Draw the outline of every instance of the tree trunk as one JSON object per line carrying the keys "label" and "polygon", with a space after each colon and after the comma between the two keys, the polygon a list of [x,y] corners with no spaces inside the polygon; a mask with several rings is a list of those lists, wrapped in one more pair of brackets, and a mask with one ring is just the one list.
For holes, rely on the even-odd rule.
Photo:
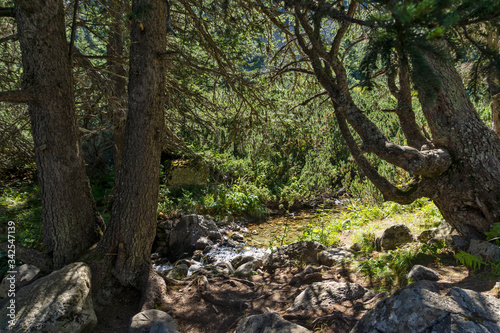
{"label": "tree trunk", "polygon": [[[354,158],[363,172],[377,187],[383,194],[385,199],[405,204],[410,203],[419,197],[429,197],[435,202],[443,215],[461,234],[470,239],[483,239],[494,223],[500,221],[500,138],[482,122],[468,97],[460,77],[447,53],[446,47],[442,47],[440,56],[432,53],[434,48],[420,50],[434,71],[428,75],[435,75],[441,80],[441,85],[437,91],[430,91],[428,86],[417,86],[420,100],[432,134],[432,141],[429,146],[418,149],[411,147],[401,146],[389,141],[380,130],[352,100],[350,93],[346,71],[335,47],[325,47],[321,37],[321,14],[308,16],[308,9],[304,9],[299,3],[292,2],[296,17],[295,35],[300,46],[309,57],[317,79],[331,97],[342,134]],[[379,174],[364,156],[364,153],[374,153],[380,158],[409,172],[415,178],[401,190]],[[405,134],[409,142],[415,142],[417,147],[423,139],[406,130]],[[347,123],[358,135],[362,142],[361,148],[356,142]],[[343,37],[344,32],[340,28],[332,44]],[[406,112],[412,112],[410,107],[400,103],[399,107]],[[406,82],[405,76],[400,74],[403,89]],[[400,66],[401,71],[406,66]]]}
{"label": "tree trunk", "polygon": [[500,221],[500,139],[481,119],[468,97],[461,79],[452,62],[446,59],[444,55],[439,56],[427,51],[423,51],[428,62],[441,80],[441,86],[437,98],[433,103],[429,100],[427,91],[422,87],[416,86],[422,105],[433,105],[422,108],[430,127],[434,145],[447,148],[452,157],[452,163],[450,167],[437,181],[440,185],[434,200],[444,217],[460,232],[469,238],[484,238],[484,232],[489,231],[494,223]]}
{"label": "tree trunk", "polygon": [[166,8],[163,0],[135,0],[133,4],[134,19],[132,23],[129,80],[129,110],[127,118],[121,169],[115,199],[113,203],[111,220],[99,247],[117,254],[113,269],[114,276],[123,284],[138,287],[144,289],[144,281],[151,280],[148,276],[151,269],[150,255],[156,229],[156,214],[158,201],[161,147],[164,123],[163,112],[165,97],[165,74],[161,56],[166,46],[166,30],[165,26]]}
{"label": "tree trunk", "polygon": [[124,65],[116,59],[123,57],[124,46],[123,43],[123,34],[122,21],[125,3],[113,0],[109,2],[109,11],[113,20],[111,37],[109,42],[107,54],[113,59],[110,62],[110,67],[112,86],[110,100],[111,104],[110,107],[112,116],[113,128],[113,138],[114,150],[113,155],[115,178],[115,186],[118,186],[119,173],[123,149],[123,144],[125,131],[126,113],[126,70]]}
{"label": "tree trunk", "polygon": [[62,1],[31,1],[17,1],[16,18],[23,65],[23,88],[35,96],[35,101],[28,103],[35,149],[35,157],[39,182],[43,213],[43,234],[45,250],[53,257],[54,268],[59,268],[73,261],[99,239],[103,222],[97,211],[92,196],[82,157],[74,103],[72,76],[64,23],[64,7]]}

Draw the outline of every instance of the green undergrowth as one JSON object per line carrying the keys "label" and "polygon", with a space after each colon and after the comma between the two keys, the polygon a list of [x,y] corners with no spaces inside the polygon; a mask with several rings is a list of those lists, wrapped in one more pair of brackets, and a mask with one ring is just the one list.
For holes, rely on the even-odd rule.
{"label": "green undergrowth", "polygon": [[[42,212],[38,186],[35,182],[28,180],[23,180],[12,185],[0,187],[0,243],[6,242],[8,238],[7,226],[9,221],[15,221],[15,241],[21,244],[40,250],[42,249]],[[7,256],[5,252],[0,251],[0,280],[7,271]]]}

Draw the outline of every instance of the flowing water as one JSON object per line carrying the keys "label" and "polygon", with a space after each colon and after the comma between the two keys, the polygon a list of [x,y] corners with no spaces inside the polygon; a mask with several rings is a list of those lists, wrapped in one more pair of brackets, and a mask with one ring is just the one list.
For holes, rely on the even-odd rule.
{"label": "flowing water", "polygon": [[[189,268],[189,276],[200,267],[209,262],[215,264],[222,262],[229,262],[236,257],[240,255],[248,255],[257,258],[262,258],[266,253],[270,253],[269,246],[278,247],[284,244],[289,244],[297,241],[300,236],[302,236],[305,229],[309,224],[315,223],[318,217],[316,211],[312,210],[307,210],[287,215],[270,217],[262,221],[247,224],[242,228],[245,242],[243,243],[237,243],[236,247],[230,247],[222,245],[216,245],[206,252],[203,258]],[[153,265],[158,271],[162,271],[172,269],[173,265],[168,263],[160,265]],[[339,210],[330,210],[327,215],[334,215],[339,214]]]}

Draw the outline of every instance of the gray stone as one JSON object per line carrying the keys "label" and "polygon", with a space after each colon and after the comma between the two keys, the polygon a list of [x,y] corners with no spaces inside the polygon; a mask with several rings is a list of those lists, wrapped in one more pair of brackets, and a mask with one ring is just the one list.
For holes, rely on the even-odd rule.
{"label": "gray stone", "polygon": [[428,229],[423,231],[419,234],[418,239],[420,242],[425,243],[429,242],[430,239],[433,238],[433,233],[435,232],[436,228],[431,228],[433,229]]}
{"label": "gray stone", "polygon": [[252,256],[248,256],[250,255],[244,256],[240,255],[231,260],[231,263],[234,268],[237,268],[242,265],[248,262],[255,260],[256,259]]}
{"label": "gray stone", "polygon": [[204,266],[199,269],[199,273],[202,275],[212,276],[215,275],[230,275],[234,273],[234,269],[230,263],[228,262],[222,262],[214,265],[213,264]]}
{"label": "gray stone", "polygon": [[253,259],[255,260],[249,261],[241,265],[235,270],[234,274],[237,275],[250,275],[254,272],[262,265],[262,261],[257,259]]}
{"label": "gray stone", "polygon": [[349,252],[344,249],[340,248],[333,248],[320,252],[318,258],[319,258],[319,262],[323,265],[329,266],[333,266],[339,262],[343,261],[346,258],[353,257],[352,253]]}
{"label": "gray stone", "polygon": [[22,288],[16,293],[15,302],[15,324],[9,325],[11,302],[6,302],[0,310],[0,332],[30,332],[34,331],[45,332],[75,333],[82,332],[92,332],[97,322],[91,295],[91,274],[90,269],[85,263],[77,262],[66,266]]}
{"label": "gray stone", "polygon": [[414,281],[428,280],[431,281],[437,281],[441,278],[440,277],[436,272],[431,269],[421,265],[414,265],[408,274],[408,278]]}
{"label": "gray stone", "polygon": [[128,333],[178,333],[178,326],[175,320],[168,314],[159,310],[151,309],[139,313],[132,317],[129,328]]}
{"label": "gray stone", "polygon": [[306,310],[306,311],[323,308],[336,303],[340,303],[346,301],[353,301],[365,297],[365,294],[371,298],[376,294],[355,283],[337,282],[315,282],[310,285],[301,293],[296,297],[291,307],[287,311],[293,312],[302,310]]}
{"label": "gray stone", "polygon": [[195,249],[199,250],[203,250],[209,246],[213,245],[214,244],[211,240],[206,237],[201,237],[196,241],[195,245]]}
{"label": "gray stone", "polygon": [[414,241],[414,238],[409,228],[405,225],[394,225],[385,230],[381,236],[376,239],[376,247],[378,251],[387,250],[393,250],[406,244]]}
{"label": "gray stone", "polygon": [[472,239],[468,251],[470,254],[475,255],[483,259],[488,260],[493,260],[500,259],[500,248],[492,243],[485,241],[478,240]]}
{"label": "gray stone", "polygon": [[201,215],[191,214],[193,215],[184,215],[177,222],[170,234],[168,248],[169,246],[169,257],[173,260],[187,252],[195,251],[196,241],[202,237],[207,237],[211,239],[219,231],[214,221]]}
{"label": "gray stone", "polygon": [[169,271],[168,272],[166,276],[171,279],[175,279],[179,280],[187,276],[188,271],[189,269],[188,265],[184,264],[179,264]]}
{"label": "gray stone", "polygon": [[243,242],[244,240],[244,236],[238,233],[233,233],[231,237],[232,240],[239,242]]}
{"label": "gray stone", "polygon": [[311,331],[307,329],[302,326],[289,322],[283,319],[279,314],[275,313],[266,313],[259,315],[253,315],[242,319],[236,330],[236,333],[311,333]]}
{"label": "gray stone", "polygon": [[0,300],[2,300],[8,296],[8,292],[11,285],[11,281],[15,280],[15,284],[16,288],[30,281],[39,273],[40,269],[34,266],[26,264],[24,264],[16,268],[12,271],[16,272],[15,275],[15,279],[9,278],[9,281],[7,278],[12,276],[11,272],[5,276],[0,285]]}
{"label": "gray stone", "polygon": [[[500,300],[490,295],[454,287],[444,296],[425,288],[421,288],[418,283],[399,290],[390,297],[379,302],[374,308],[367,312],[350,333],[378,332],[393,333],[401,332],[410,333],[424,332],[435,333],[445,332],[450,333],[472,332],[491,333],[500,333]],[[420,281],[428,284],[430,281]]]}
{"label": "gray stone", "polygon": [[273,270],[280,267],[287,267],[292,266],[297,263],[302,263],[315,265],[319,265],[318,256],[319,252],[323,251],[327,248],[318,242],[310,241],[302,241],[283,246],[277,249],[264,258],[263,265],[269,270]]}

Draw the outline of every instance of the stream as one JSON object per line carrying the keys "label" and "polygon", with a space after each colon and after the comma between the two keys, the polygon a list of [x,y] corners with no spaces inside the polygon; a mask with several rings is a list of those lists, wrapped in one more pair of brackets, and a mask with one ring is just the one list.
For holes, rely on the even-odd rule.
{"label": "stream", "polygon": [[[271,252],[269,246],[277,247],[283,244],[289,244],[295,242],[303,233],[306,227],[317,220],[317,215],[315,210],[305,210],[281,216],[273,216],[261,221],[248,223],[241,227],[240,231],[234,232],[243,235],[244,241],[240,242],[234,242],[235,246],[229,246],[222,244],[218,244],[211,246],[204,251],[202,256],[193,256],[190,260],[192,264],[189,268],[188,276],[195,272],[204,265],[209,264],[217,264],[223,262],[229,262],[238,256],[252,256],[259,259]],[[153,265],[159,272],[172,269],[174,266],[169,262],[163,264]],[[332,215],[338,215],[340,210],[332,210],[327,214]]]}

